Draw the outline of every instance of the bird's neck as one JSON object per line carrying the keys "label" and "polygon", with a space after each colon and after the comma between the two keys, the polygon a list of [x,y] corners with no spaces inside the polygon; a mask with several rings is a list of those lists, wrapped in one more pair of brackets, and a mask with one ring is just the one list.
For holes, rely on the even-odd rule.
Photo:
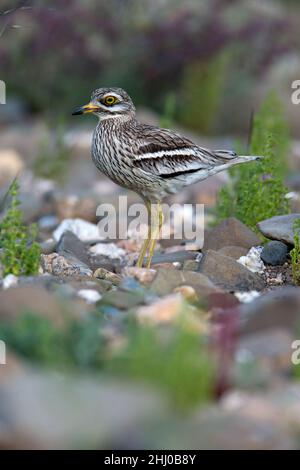
{"label": "bird's neck", "polygon": [[104,124],[106,123],[116,125],[121,125],[135,120],[135,114],[133,113],[123,114],[119,114],[115,113],[117,114],[106,115],[99,118],[99,125]]}

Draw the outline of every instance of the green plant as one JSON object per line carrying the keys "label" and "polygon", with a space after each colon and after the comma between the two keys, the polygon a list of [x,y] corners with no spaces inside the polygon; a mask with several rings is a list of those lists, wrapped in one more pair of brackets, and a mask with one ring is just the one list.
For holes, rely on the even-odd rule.
{"label": "green plant", "polygon": [[3,271],[4,275],[10,274],[19,275],[27,275],[36,274],[39,268],[40,256],[40,249],[39,244],[34,241],[37,234],[36,226],[32,225],[28,227],[23,224],[22,213],[19,207],[20,203],[19,198],[19,187],[16,178],[11,185],[8,194],[10,198],[9,206],[3,219],[0,224],[0,246],[2,251],[0,255],[0,259],[3,266]]}
{"label": "green plant", "polygon": [[66,318],[65,322],[58,326],[54,324],[51,320],[36,313],[24,311],[25,312],[18,312],[18,316],[14,322],[0,322],[0,336],[7,344],[13,350],[30,360],[50,366],[54,366],[58,368],[70,367],[99,368],[102,364],[105,356],[103,347],[104,343],[100,334],[101,316],[92,314],[80,322],[76,319]]}
{"label": "green plant", "polygon": [[64,140],[65,130],[65,125],[63,120],[59,120],[52,132],[50,132],[48,137],[41,141],[39,153],[33,165],[33,170],[36,175],[41,177],[55,180],[63,184],[66,175],[71,153],[69,148],[66,145]]}
{"label": "green plant", "polygon": [[286,172],[286,156],[289,145],[289,136],[280,101],[275,94],[271,92],[255,117],[251,139],[249,154],[263,156],[262,160],[233,167],[229,172],[230,176],[230,183],[220,191],[216,209],[216,216],[217,222],[230,216],[236,217],[254,230],[258,232],[256,225],[260,220],[289,212],[289,202],[285,197],[287,190],[284,184],[284,179]]}
{"label": "green plant", "polygon": [[5,341],[8,346],[19,354],[24,356],[28,359],[44,364],[53,364],[62,362],[62,356],[65,358],[63,337],[59,330],[54,326],[51,320],[30,312],[21,312],[14,323],[0,323],[0,337]]}
{"label": "green plant", "polygon": [[82,368],[86,370],[100,370],[108,375],[118,377],[130,377],[163,388],[179,408],[187,408],[209,400],[213,393],[215,371],[214,364],[202,337],[183,322],[174,325],[164,329],[141,325],[132,319],[127,320],[120,325],[124,340],[124,346],[113,351],[104,333],[105,321],[103,314],[95,311],[82,320],[66,318],[64,323],[59,326],[54,325],[51,320],[35,313],[29,312],[20,312],[14,322],[0,322],[0,338],[5,341],[8,347],[24,357],[35,362],[60,369],[69,368]]}
{"label": "green plant", "polygon": [[64,342],[67,350],[66,353],[70,358],[71,363],[75,366],[84,368],[97,369],[102,368],[106,359],[106,341],[105,341],[101,331],[103,316],[97,312],[93,312],[83,321],[73,321],[69,322],[65,331],[65,337]]}
{"label": "green plant", "polygon": [[211,398],[214,379],[214,370],[213,363],[204,345],[201,337],[195,332],[188,329],[183,325],[178,324],[171,331],[161,332],[152,327],[135,325],[131,329],[127,347],[116,356],[108,365],[109,370],[115,373],[122,374],[157,385],[166,390],[178,407],[185,408],[207,401]]}
{"label": "green plant", "polygon": [[293,225],[294,237],[294,247],[291,251],[290,253],[292,264],[292,274],[293,280],[296,285],[300,285],[300,219],[296,219]]}

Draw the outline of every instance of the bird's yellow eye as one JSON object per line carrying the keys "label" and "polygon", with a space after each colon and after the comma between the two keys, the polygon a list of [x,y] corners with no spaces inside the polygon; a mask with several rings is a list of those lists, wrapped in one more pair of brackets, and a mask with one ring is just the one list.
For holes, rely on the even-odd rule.
{"label": "bird's yellow eye", "polygon": [[104,98],[104,104],[110,106],[116,103],[117,102],[117,98],[113,96],[108,96]]}

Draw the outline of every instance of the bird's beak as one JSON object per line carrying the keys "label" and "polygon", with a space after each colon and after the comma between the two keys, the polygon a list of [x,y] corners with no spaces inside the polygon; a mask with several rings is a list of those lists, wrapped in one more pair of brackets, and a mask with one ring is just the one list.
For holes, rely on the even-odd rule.
{"label": "bird's beak", "polygon": [[94,103],[92,102],[91,102],[86,105],[76,108],[72,113],[72,115],[79,115],[83,114],[92,113],[99,111],[100,107]]}

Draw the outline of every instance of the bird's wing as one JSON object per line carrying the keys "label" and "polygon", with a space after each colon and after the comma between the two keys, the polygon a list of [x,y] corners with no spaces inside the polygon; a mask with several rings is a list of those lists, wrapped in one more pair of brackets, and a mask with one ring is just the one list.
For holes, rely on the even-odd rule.
{"label": "bird's wing", "polygon": [[220,151],[212,151],[198,146],[188,139],[170,130],[157,128],[156,127],[143,125],[143,127],[138,134],[143,137],[138,137],[136,141],[137,145],[133,162],[136,167],[153,174],[166,178],[178,177],[185,174],[192,173],[202,170],[208,170],[217,166],[225,164],[238,156],[234,152]]}

